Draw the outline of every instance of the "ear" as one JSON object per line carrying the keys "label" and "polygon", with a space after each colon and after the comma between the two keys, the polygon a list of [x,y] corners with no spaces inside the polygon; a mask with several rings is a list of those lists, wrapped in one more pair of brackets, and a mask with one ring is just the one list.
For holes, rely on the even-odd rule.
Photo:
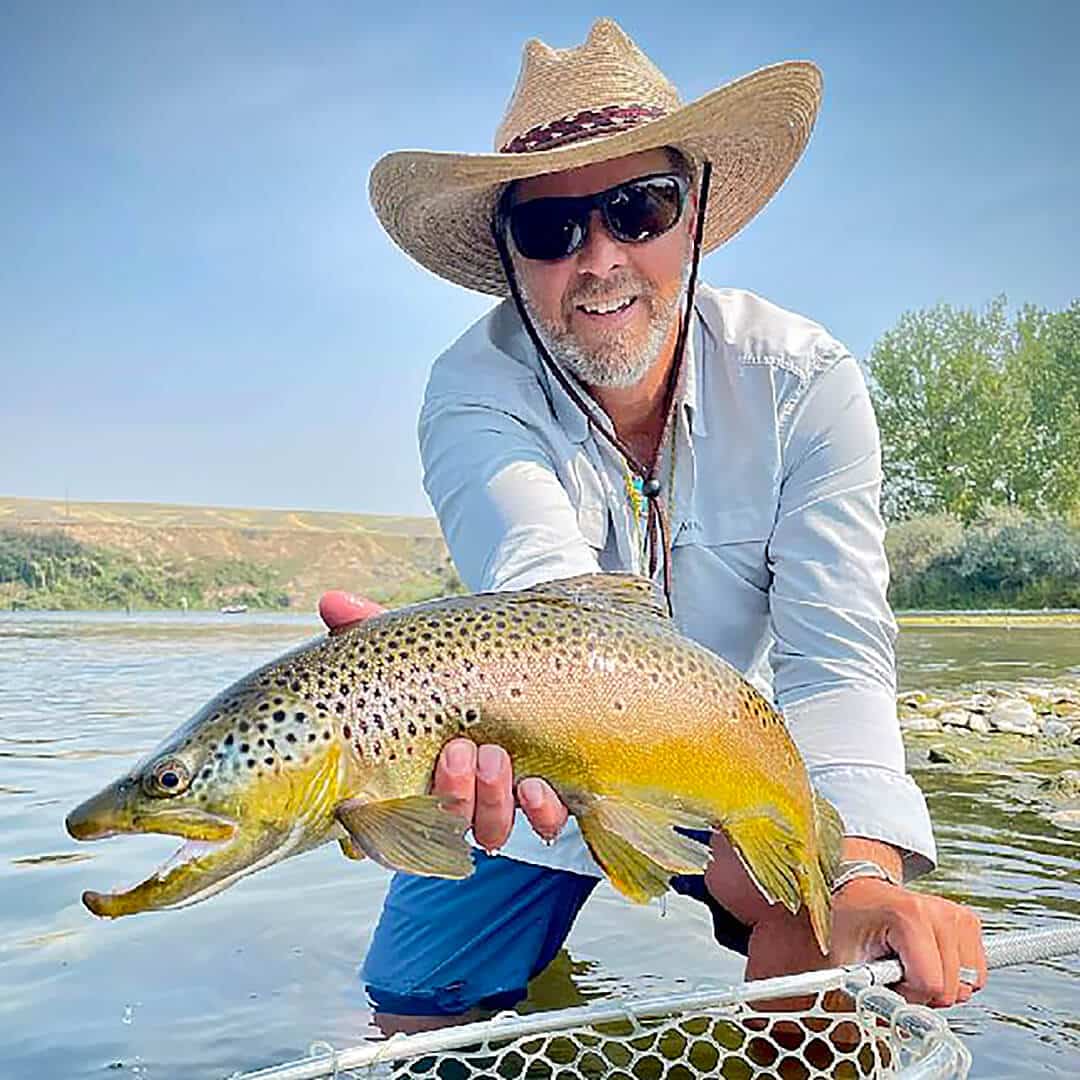
{"label": "ear", "polygon": [[683,225],[688,235],[693,238],[696,230],[698,206],[699,206],[698,191],[697,187],[691,187],[687,195],[687,200],[686,209],[683,215]]}

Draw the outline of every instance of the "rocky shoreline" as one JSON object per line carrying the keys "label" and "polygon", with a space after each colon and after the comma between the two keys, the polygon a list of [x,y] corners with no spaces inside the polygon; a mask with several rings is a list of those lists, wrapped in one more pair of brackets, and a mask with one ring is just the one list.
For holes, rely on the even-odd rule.
{"label": "rocky shoreline", "polygon": [[1013,685],[981,685],[955,693],[909,691],[898,694],[897,705],[901,730],[906,733],[1009,734],[1080,743],[1080,681],[1074,684],[1059,681],[1052,683],[1024,683]]}
{"label": "rocky shoreline", "polygon": [[1008,767],[1024,763],[1025,769],[1043,777],[1037,787],[1036,798],[1052,823],[1063,828],[1080,829],[1080,679],[1048,682],[1026,681],[1015,684],[979,684],[952,691],[905,691],[897,696],[898,717],[909,759],[909,767],[940,766],[966,770]]}

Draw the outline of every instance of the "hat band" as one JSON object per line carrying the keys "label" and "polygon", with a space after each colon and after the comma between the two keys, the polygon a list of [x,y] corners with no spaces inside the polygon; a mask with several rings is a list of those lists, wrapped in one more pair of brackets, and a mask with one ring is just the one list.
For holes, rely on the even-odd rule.
{"label": "hat band", "polygon": [[661,108],[637,104],[625,105],[612,105],[597,109],[590,109],[533,128],[517,136],[502,147],[499,153],[522,153],[548,149],[570,143],[599,134],[611,134],[664,116],[667,112]]}

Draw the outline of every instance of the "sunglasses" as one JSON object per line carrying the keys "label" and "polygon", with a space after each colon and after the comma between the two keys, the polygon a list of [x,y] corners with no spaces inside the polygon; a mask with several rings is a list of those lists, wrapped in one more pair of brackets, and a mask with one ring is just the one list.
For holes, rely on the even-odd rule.
{"label": "sunglasses", "polygon": [[567,258],[582,248],[586,241],[593,209],[599,210],[606,229],[617,240],[624,243],[643,243],[658,237],[673,228],[681,216],[690,182],[679,174],[658,174],[633,179],[594,194],[577,197],[540,197],[509,206],[500,205],[497,223],[500,232],[508,228],[517,249],[524,258],[542,261],[555,261]]}

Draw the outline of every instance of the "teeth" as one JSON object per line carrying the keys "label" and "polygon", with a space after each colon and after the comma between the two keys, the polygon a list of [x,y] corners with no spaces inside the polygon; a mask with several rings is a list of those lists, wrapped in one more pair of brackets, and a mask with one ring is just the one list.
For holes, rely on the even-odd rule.
{"label": "teeth", "polygon": [[581,305],[582,310],[590,314],[609,314],[626,308],[632,303],[634,298],[630,297],[622,300],[611,301],[605,304],[591,305]]}

